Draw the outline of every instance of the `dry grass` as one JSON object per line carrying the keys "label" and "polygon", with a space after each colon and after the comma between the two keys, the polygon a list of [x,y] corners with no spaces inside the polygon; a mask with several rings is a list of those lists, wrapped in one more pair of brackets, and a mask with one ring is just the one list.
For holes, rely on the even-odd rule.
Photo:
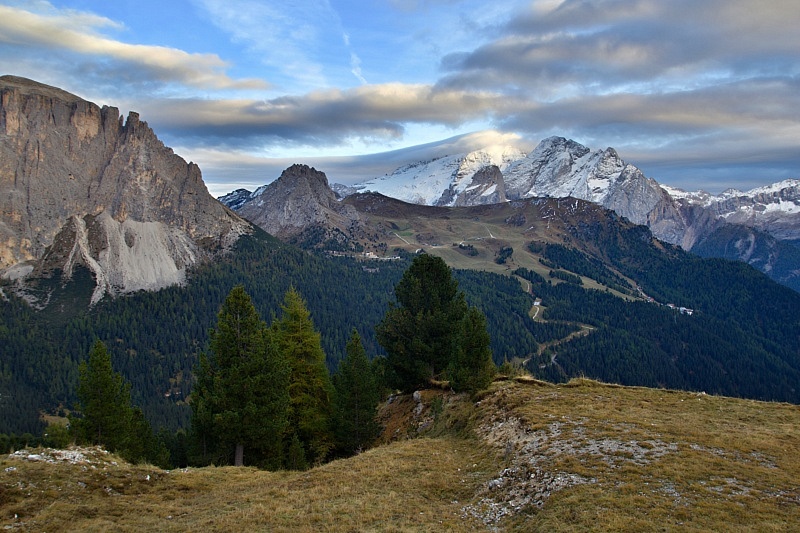
{"label": "dry grass", "polygon": [[246,468],[207,468],[166,472],[150,466],[132,466],[98,450],[84,451],[83,461],[33,461],[17,456],[0,459],[0,526],[17,531],[456,531],[488,529],[534,531],[792,531],[800,526],[800,407],[792,405],[749,401],[662,390],[609,386],[584,378],[559,387],[536,379],[498,382],[474,404],[464,397],[438,391],[397,398],[383,410],[387,442],[354,458],[336,461],[306,472],[264,472]]}
{"label": "dry grass", "polygon": [[127,465],[112,456],[102,463],[50,464],[14,458],[0,462],[0,525],[19,531],[416,531],[463,530],[467,524],[461,517],[462,504],[494,470],[494,464],[465,440],[419,438],[377,448],[350,459],[336,461],[307,472],[265,472],[247,468],[207,468],[165,472],[152,467]]}
{"label": "dry grass", "polygon": [[506,385],[481,403],[487,418],[482,430],[486,437],[509,450],[508,464],[548,477],[574,476],[575,482],[562,489],[552,491],[536,505],[523,509],[502,523],[505,527],[537,531],[792,531],[800,529],[800,410],[796,405],[758,402],[674,391],[612,386],[581,378],[565,386],[545,385]]}

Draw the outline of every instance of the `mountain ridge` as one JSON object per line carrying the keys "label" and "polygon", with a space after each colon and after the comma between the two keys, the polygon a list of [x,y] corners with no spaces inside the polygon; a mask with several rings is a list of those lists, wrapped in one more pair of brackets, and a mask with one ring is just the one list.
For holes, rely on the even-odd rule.
{"label": "mountain ridge", "polygon": [[[350,186],[335,184],[330,186],[340,198],[362,192],[375,192],[407,202],[423,205],[450,206],[470,206],[536,197],[573,197],[590,201],[612,210],[635,223],[648,226],[656,237],[690,251],[697,249],[702,255],[741,260],[754,266],[781,283],[800,291],[800,266],[791,247],[800,243],[800,180],[787,180],[744,192],[730,189],[716,196],[703,191],[689,192],[662,184],[646,176],[635,166],[625,162],[613,148],[594,150],[563,137],[548,137],[527,154],[513,147],[492,147],[463,154],[440,157],[405,165],[388,174]],[[756,234],[742,230],[735,239],[725,243],[719,241],[720,235],[735,235],[732,231],[720,232],[721,227],[730,225],[757,230],[761,254],[748,253],[742,243]],[[237,200],[245,205],[250,201],[239,196]],[[738,255],[731,250],[743,250]]]}
{"label": "mountain ridge", "polygon": [[21,290],[30,276],[71,276],[77,264],[90,268],[98,285],[91,299],[94,304],[106,294],[117,294],[144,289],[151,290],[184,281],[187,268],[228,247],[250,229],[248,223],[210,197],[197,164],[186,162],[160,141],[150,127],[132,110],[125,120],[117,108],[97,105],[62,90],[19,77],[0,76],[0,269],[4,278],[15,281]]}

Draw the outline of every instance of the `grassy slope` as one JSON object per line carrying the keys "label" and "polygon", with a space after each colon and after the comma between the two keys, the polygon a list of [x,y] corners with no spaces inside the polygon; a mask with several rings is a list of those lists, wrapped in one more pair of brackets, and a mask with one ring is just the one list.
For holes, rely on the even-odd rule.
{"label": "grassy slope", "polygon": [[788,531],[800,525],[800,407],[654,389],[609,386],[583,379],[559,386],[536,381],[496,384],[476,405],[451,394],[427,391],[422,395],[423,412],[416,414],[417,402],[408,397],[397,399],[382,411],[387,435],[395,440],[353,458],[336,461],[307,472],[262,472],[250,469],[212,468],[165,472],[152,467],[110,463],[115,458],[95,452],[90,462],[49,464],[5,456],[0,462],[0,524],[19,530],[139,531],[143,530],[398,531],[471,530],[494,526],[502,530],[551,531],[667,530]]}

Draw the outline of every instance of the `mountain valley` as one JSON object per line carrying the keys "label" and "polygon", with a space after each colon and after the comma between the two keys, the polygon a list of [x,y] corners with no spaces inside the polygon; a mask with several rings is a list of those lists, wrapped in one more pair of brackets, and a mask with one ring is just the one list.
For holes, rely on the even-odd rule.
{"label": "mountain valley", "polygon": [[[479,205],[541,197],[583,199],[613,210],[634,223],[648,226],[656,237],[706,257],[721,257],[747,262],[781,283],[800,291],[800,264],[797,260],[797,244],[800,240],[800,180],[789,180],[744,192],[730,189],[717,196],[702,191],[692,193],[660,184],[644,175],[638,168],[625,162],[613,148],[594,151],[573,141],[558,137],[552,137],[544,140],[528,155],[509,147],[491,147],[466,154],[454,155],[404,166],[387,175],[351,186],[331,185],[338,195],[347,196],[361,192],[375,192],[410,203],[447,207]],[[257,200],[266,186],[252,193],[242,190],[233,195],[219,198],[223,203],[237,210]]]}
{"label": "mountain valley", "polygon": [[[558,384],[580,376],[626,385],[685,390],[754,399],[800,403],[800,294],[777,284],[742,261],[701,258],[680,248],[689,239],[707,255],[743,259],[790,280],[794,275],[793,212],[779,216],[765,205],[794,206],[793,182],[752,196],[729,194],[726,200],[681,196],[647,178],[609,149],[597,153],[566,139],[551,138],[527,156],[506,149],[437,163],[458,180],[439,180],[433,206],[410,203],[375,192],[358,192],[339,199],[323,172],[301,164],[288,167],[278,179],[252,193],[238,190],[217,203],[207,192],[198,168],[172,153],[133,111],[124,122],[115,108],[100,107],[52,87],[3,76],[0,181],[4,192],[0,339],[3,347],[0,377],[0,434],[39,434],[45,427],[42,415],[62,416],[74,407],[78,368],[96,338],[106,342],[115,367],[132,383],[132,399],[154,426],[172,432],[187,428],[194,371],[225,295],[237,284],[244,287],[262,317],[274,316],[287,290],[294,287],[307,302],[331,371],[338,367],[350,332],[357,330],[370,357],[383,355],[374,330],[393,300],[393,290],[414,256],[424,253],[440,256],[451,266],[468,302],[485,313],[494,361]],[[405,170],[422,179],[435,161]],[[787,257],[787,264],[773,261],[776,254]],[[725,213],[736,225],[719,222]],[[658,231],[677,238],[659,240]],[[641,215],[649,225],[635,223]]]}

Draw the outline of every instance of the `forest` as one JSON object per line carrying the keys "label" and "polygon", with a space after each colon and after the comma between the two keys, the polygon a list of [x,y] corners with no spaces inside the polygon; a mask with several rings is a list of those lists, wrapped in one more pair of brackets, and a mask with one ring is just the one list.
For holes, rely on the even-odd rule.
{"label": "forest", "polygon": [[[174,431],[188,426],[190,410],[185,401],[193,386],[193,369],[207,344],[208,334],[226,294],[236,285],[243,285],[260,315],[270,322],[279,311],[286,290],[293,286],[306,302],[320,336],[329,371],[336,370],[352,331],[356,329],[370,358],[383,353],[376,340],[375,329],[394,297],[394,288],[411,260],[364,263],[350,258],[315,255],[282,243],[263,232],[240,240],[235,250],[221,261],[198,268],[185,285],[104,300],[91,309],[75,311],[87,302],[93,283],[87,271],[79,271],[67,285],[53,284],[57,288],[45,310],[37,311],[5,290],[8,299],[0,304],[0,340],[4,349],[0,366],[0,433],[40,434],[44,427],[40,413],[56,414],[68,412],[74,403],[80,362],[86,358],[95,340],[102,340],[110,352],[114,366],[132,384],[132,403],[141,407],[153,427]],[[476,305],[486,314],[496,361],[525,356],[537,347],[538,326],[527,315],[532,301],[521,290],[518,282],[506,276],[461,270],[454,274],[470,305]]]}
{"label": "forest", "polygon": [[[587,325],[591,332],[559,345],[530,361],[529,368],[538,377],[553,381],[562,381],[579,374],[614,383],[683,389],[733,396],[800,403],[800,391],[796,386],[800,379],[800,295],[775,283],[744,263],[719,259],[702,259],[658,242],[654,244],[646,228],[634,227],[617,234],[607,234],[594,228],[583,235],[593,235],[594,244],[605,252],[611,264],[638,284],[645,293],[655,298],[653,303],[642,301],[627,302],[605,291],[586,289],[572,283],[554,283],[527,269],[516,270],[517,275],[531,282],[533,293],[542,300],[544,320]],[[586,273],[590,260],[576,250],[558,254],[558,266],[574,272]],[[693,315],[680,313],[679,305],[693,309]]]}
{"label": "forest", "polygon": [[[531,249],[571,276],[598,277],[630,294],[640,290],[656,302],[628,302],[609,293],[522,270],[514,273],[532,282],[529,295],[515,277],[476,271],[454,271],[454,276],[469,305],[477,307],[486,317],[494,362],[529,360],[529,369],[538,377],[559,382],[577,374],[617,383],[706,391],[726,395],[800,403],[800,295],[781,287],[744,263],[701,259],[653,239],[646,228],[596,224],[572,228],[572,235],[600,252],[590,256],[569,245],[531,243]],[[319,333],[328,371],[334,372],[355,329],[369,358],[384,354],[374,332],[394,297],[394,289],[411,260],[409,256],[400,261],[373,262],[309,253],[260,233],[242,240],[226,258],[195,270],[185,285],[104,300],[92,308],[75,312],[88,302],[92,281],[87,271],[77,273],[69,283],[50,282],[52,293],[48,307],[38,311],[4,290],[5,299],[0,306],[0,433],[40,435],[45,427],[41,414],[66,414],[75,406],[78,369],[97,339],[106,343],[114,365],[131,384],[131,398],[155,429],[171,432],[188,427],[191,410],[186,402],[195,382],[194,371],[224,299],[234,285],[243,285],[260,316],[272,323],[286,292],[293,286],[305,301]],[[534,297],[542,299],[545,320],[532,320],[529,314]],[[696,310],[692,316],[683,315],[663,304],[671,303]],[[588,333],[558,344],[557,340],[583,329]],[[540,345],[556,342],[537,357]]]}

